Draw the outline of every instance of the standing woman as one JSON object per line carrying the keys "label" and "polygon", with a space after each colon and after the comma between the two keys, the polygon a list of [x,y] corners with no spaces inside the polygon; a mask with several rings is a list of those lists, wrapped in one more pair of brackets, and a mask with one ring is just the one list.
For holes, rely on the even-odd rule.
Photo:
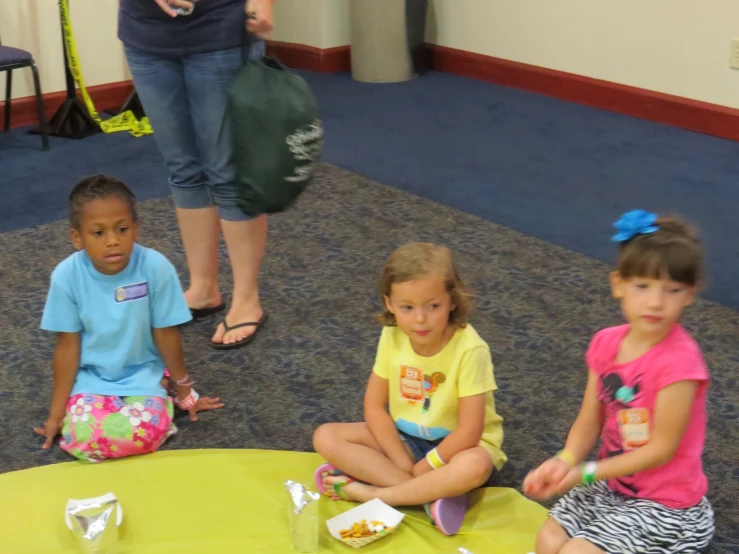
{"label": "standing woman", "polygon": [[154,136],[167,168],[190,277],[185,297],[195,319],[225,310],[218,279],[218,243],[223,232],[233,273],[234,286],[231,306],[212,338],[212,346],[220,350],[241,347],[253,339],[267,317],[259,301],[258,278],[266,241],[267,214],[244,214],[237,205],[237,189],[231,157],[232,150],[229,124],[225,118],[229,88],[247,57],[257,59],[264,55],[264,39],[273,27],[273,0],[120,0],[118,37],[123,42],[128,63],[139,98],[154,130]]}

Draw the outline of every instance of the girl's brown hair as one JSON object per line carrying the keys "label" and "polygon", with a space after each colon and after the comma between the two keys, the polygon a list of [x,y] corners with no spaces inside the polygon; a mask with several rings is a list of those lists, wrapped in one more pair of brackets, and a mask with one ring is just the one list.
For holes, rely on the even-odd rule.
{"label": "girl's brown hair", "polygon": [[[385,306],[384,298],[390,296],[393,284],[406,282],[429,276],[437,277],[443,281],[455,307],[450,313],[449,321],[461,328],[466,327],[467,319],[473,307],[473,298],[469,287],[460,277],[455,267],[452,254],[448,248],[428,243],[410,243],[396,249],[386,261],[383,267],[379,283],[379,292]],[[384,311],[375,318],[379,323],[386,326],[396,326],[395,316],[385,307]]]}
{"label": "girl's brown hair", "polygon": [[703,252],[696,231],[678,218],[660,218],[653,224],[659,227],[657,231],[647,234],[640,234],[620,245],[616,268],[622,278],[627,279],[635,277],[650,278],[668,278],[673,281],[690,286],[700,285],[703,280]]}

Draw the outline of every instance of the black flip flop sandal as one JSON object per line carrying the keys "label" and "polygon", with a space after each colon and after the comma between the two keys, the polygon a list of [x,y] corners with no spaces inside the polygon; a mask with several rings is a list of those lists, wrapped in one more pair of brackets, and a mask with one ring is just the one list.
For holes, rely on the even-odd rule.
{"label": "black flip flop sandal", "polygon": [[191,308],[190,310],[193,320],[202,318],[223,311],[226,307],[226,303],[222,303],[216,306],[203,308]]}
{"label": "black flip flop sandal", "polygon": [[255,322],[247,322],[229,326],[225,320],[222,321],[225,329],[224,335],[230,331],[243,327],[250,326],[254,326],[256,331],[242,340],[237,342],[228,344],[222,343],[215,343],[211,341],[211,346],[217,350],[227,350],[241,348],[255,339],[262,326],[267,322],[268,314],[264,311],[263,314],[259,321]]}

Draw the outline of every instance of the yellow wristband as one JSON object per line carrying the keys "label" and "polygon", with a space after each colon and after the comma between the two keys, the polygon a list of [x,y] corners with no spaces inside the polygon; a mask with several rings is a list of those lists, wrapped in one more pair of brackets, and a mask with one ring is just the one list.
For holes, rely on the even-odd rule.
{"label": "yellow wristband", "polygon": [[562,450],[554,457],[563,461],[571,467],[574,467],[576,464],[576,459],[574,455],[570,451],[566,450]]}
{"label": "yellow wristband", "polygon": [[440,456],[436,448],[427,453],[426,458],[429,464],[433,469],[437,469],[442,467],[446,464]]}

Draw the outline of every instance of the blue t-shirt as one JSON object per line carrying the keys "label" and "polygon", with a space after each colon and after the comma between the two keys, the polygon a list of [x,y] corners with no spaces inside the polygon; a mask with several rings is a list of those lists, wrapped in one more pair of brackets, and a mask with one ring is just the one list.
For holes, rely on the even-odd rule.
{"label": "blue t-shirt", "polygon": [[166,392],[161,385],[164,363],[153,339],[152,328],[164,328],[182,324],[192,319],[176,270],[166,257],[156,251],[135,244],[128,266],[117,275],[105,275],[97,271],[85,251],[78,251],[60,263],[53,272],[41,324],[43,330],[58,332],[81,333],[80,367],[71,394],[85,393],[109,396],[154,396],[166,398]]}
{"label": "blue t-shirt", "polygon": [[[246,27],[245,0],[198,0],[191,15],[173,18],[162,11],[154,0],[120,0],[118,27],[118,37],[125,45],[154,54],[168,56],[181,56],[234,48],[243,45],[247,37]],[[249,40],[258,40],[250,36]]]}

